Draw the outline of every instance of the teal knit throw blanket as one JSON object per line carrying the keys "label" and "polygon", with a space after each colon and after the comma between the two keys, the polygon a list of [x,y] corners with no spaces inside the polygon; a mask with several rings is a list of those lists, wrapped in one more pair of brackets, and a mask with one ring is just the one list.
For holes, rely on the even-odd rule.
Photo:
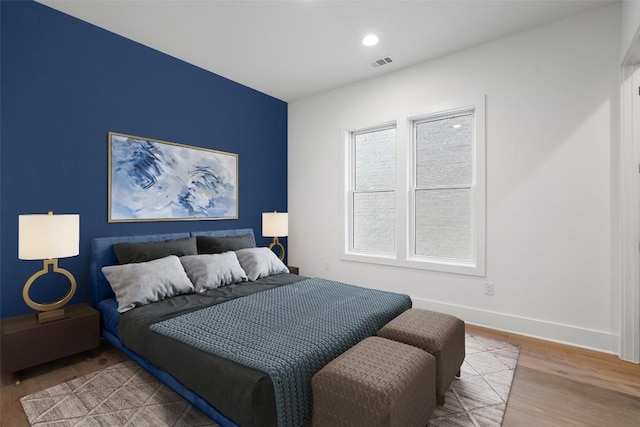
{"label": "teal knit throw blanket", "polygon": [[358,287],[318,278],[313,278],[243,297],[153,324],[150,329],[210,353],[269,374],[273,382],[279,426],[302,426],[310,420],[312,406],[311,377],[330,361],[366,337],[373,335],[388,322],[411,307],[411,299],[405,295]]}

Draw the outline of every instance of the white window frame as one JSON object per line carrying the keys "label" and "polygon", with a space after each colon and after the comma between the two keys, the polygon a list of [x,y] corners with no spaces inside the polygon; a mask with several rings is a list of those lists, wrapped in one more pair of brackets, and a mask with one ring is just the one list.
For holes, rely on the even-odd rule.
{"label": "white window frame", "polygon": [[[354,249],[354,198],[355,193],[365,193],[365,191],[356,191],[355,186],[356,171],[355,164],[355,141],[356,135],[370,132],[381,131],[391,129],[396,129],[396,140],[395,145],[397,145],[397,126],[395,122],[387,122],[379,125],[350,130],[347,136],[348,140],[347,145],[349,152],[348,156],[350,163],[347,168],[348,176],[347,200],[348,212],[347,210],[348,233],[346,243],[347,253],[360,254],[364,256],[379,258],[391,258],[395,256],[387,252],[381,252],[365,251],[359,252]],[[392,191],[397,195],[397,183],[393,188],[391,187],[384,189],[375,190],[375,192],[388,192]],[[397,249],[397,237],[396,241],[392,242]],[[398,212],[394,210],[394,216],[397,217]],[[396,227],[395,232],[396,237],[398,231]]]}
{"label": "white window frame", "polygon": [[[407,248],[407,260],[412,263],[423,264],[424,268],[432,270],[477,275],[485,275],[484,250],[485,245],[484,238],[485,223],[484,219],[485,203],[484,161],[485,157],[484,128],[484,111],[478,111],[478,103],[471,105],[432,112],[418,116],[410,117],[411,135],[410,149],[408,150],[411,167],[411,175],[409,185]],[[443,186],[442,189],[465,188],[470,190],[471,230],[471,260],[452,259],[436,257],[424,257],[415,254],[416,236],[416,193],[418,189],[416,181],[417,176],[416,163],[417,142],[416,125],[429,120],[448,118],[471,113],[473,118],[473,133],[471,145],[472,161],[471,183],[467,185],[459,185]],[[477,173],[482,165],[481,174]]]}
{"label": "white window frame", "polygon": [[[484,95],[468,101],[461,101],[424,107],[416,114],[404,114],[392,120],[380,121],[377,125],[343,128],[342,133],[343,145],[342,156],[343,180],[342,217],[344,242],[341,259],[352,261],[484,277],[486,273],[486,140],[486,108]],[[460,260],[418,257],[414,255],[411,248],[415,248],[414,226],[415,222],[414,209],[415,171],[413,125],[417,122],[431,117],[452,115],[473,110],[474,118],[474,126],[472,148],[471,216],[472,220],[472,259],[468,262]],[[358,252],[353,250],[351,233],[353,232],[352,215],[353,210],[351,193],[354,165],[354,157],[352,135],[358,132],[387,128],[396,125],[396,203],[395,254],[382,254]]]}

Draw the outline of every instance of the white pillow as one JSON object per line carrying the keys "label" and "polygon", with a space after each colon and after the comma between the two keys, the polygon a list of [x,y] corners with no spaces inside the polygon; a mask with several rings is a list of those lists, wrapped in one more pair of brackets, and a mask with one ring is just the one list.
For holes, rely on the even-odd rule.
{"label": "white pillow", "polygon": [[218,254],[207,254],[184,256],[180,258],[187,275],[195,287],[195,291],[200,293],[226,285],[239,282],[246,281],[247,277],[238,260],[236,255],[233,251],[229,251]]}
{"label": "white pillow", "polygon": [[186,274],[178,257],[174,255],[151,261],[110,266],[106,266],[101,269],[114,292],[118,303],[118,312],[123,313],[137,306],[145,305],[169,297],[180,294],[193,292],[194,288]]}
{"label": "white pillow", "polygon": [[263,247],[256,248],[248,248],[235,251],[238,259],[247,276],[249,281],[254,281],[262,277],[267,277],[274,274],[285,273],[289,273],[288,269],[270,248]]}

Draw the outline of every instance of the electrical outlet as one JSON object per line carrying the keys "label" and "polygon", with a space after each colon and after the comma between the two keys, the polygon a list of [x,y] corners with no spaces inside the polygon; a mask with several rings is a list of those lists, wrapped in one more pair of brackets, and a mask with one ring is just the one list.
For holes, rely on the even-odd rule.
{"label": "electrical outlet", "polygon": [[492,282],[485,282],[485,295],[493,296],[494,294],[494,283]]}
{"label": "electrical outlet", "polygon": [[330,271],[330,263],[328,262],[324,262],[324,271],[326,272]]}

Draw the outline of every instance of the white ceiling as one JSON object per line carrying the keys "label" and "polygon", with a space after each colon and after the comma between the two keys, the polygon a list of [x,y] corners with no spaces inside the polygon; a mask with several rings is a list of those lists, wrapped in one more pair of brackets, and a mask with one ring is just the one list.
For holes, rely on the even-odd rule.
{"label": "white ceiling", "polygon": [[[370,78],[456,51],[464,49],[610,3],[616,0],[500,0],[385,1],[293,0],[288,1],[142,0],[39,0],[39,2],[120,35],[285,101],[291,101],[356,81]],[[380,42],[376,47],[366,47],[361,44],[362,37],[372,32],[379,36]],[[388,55],[394,63],[373,69],[368,63]]]}

